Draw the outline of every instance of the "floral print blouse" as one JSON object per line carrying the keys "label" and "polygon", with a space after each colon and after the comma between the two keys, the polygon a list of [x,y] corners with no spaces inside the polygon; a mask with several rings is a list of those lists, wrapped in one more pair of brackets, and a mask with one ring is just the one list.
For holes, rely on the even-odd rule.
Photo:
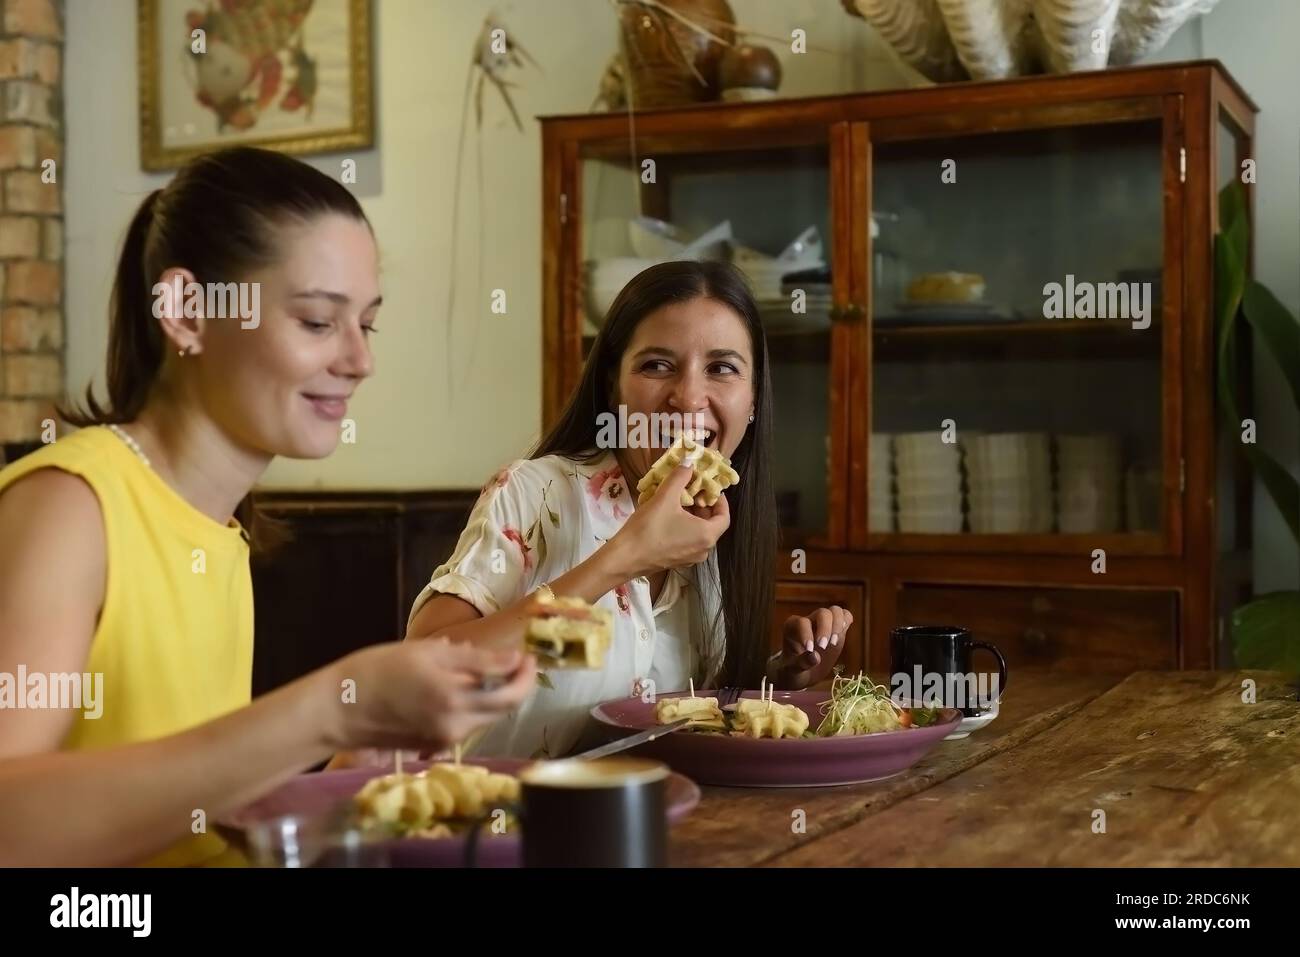
{"label": "floral print blouse", "polygon": [[[411,619],[435,593],[462,597],[485,617],[512,604],[586,560],[617,532],[635,509],[635,489],[629,488],[611,451],[588,463],[554,455],[515,462],[498,472],[483,489],[451,557],[436,569],[413,605]],[[600,598],[597,603],[613,612],[614,636],[603,670],[545,670],[536,689],[518,711],[489,729],[469,750],[481,756],[558,757],[587,744],[591,708],[602,701],[637,694],[684,690],[691,676],[700,681],[722,659],[723,642],[715,556],[696,568],[670,572],[657,600],[652,602],[648,579],[633,579]]]}

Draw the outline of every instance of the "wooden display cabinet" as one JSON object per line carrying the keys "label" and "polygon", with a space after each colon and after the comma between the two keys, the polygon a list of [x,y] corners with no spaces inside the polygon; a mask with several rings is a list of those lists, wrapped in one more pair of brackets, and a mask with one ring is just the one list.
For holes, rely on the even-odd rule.
{"label": "wooden display cabinet", "polygon": [[[728,221],[733,239],[724,255],[775,255],[810,226],[816,228],[829,274],[755,288],[767,333],[776,411],[774,477],[783,532],[777,619],[840,598],[861,624],[849,662],[885,669],[890,628],[907,623],[959,623],[1003,648],[1012,668],[1029,664],[1078,670],[1215,667],[1223,658],[1220,622],[1248,585],[1250,486],[1218,427],[1215,407],[1212,250],[1219,190],[1252,154],[1255,107],[1217,62],[1192,63],[831,97],[639,112],[631,139],[626,114],[543,118],[544,409],[549,425],[576,384],[614,278],[652,240],[628,228],[637,215],[670,222],[689,237]],[[946,271],[981,277],[984,294],[966,303],[916,301],[916,279]],[[806,574],[791,575],[790,549],[806,549]],[[803,289],[806,312],[791,311],[795,289]]]}

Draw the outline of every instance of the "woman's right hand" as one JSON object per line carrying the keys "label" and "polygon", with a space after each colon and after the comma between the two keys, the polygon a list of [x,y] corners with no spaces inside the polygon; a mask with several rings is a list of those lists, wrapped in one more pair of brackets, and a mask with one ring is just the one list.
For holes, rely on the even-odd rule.
{"label": "woman's right hand", "polygon": [[374,748],[441,751],[468,738],[474,731],[500,720],[524,701],[536,681],[536,659],[518,650],[495,650],[438,637],[369,647],[349,655],[332,666],[339,703],[336,707],[335,750]]}
{"label": "woman's right hand", "polygon": [[731,522],[726,495],[720,495],[715,505],[684,507],[680,504],[681,494],[693,476],[693,468],[685,466],[674,469],[647,503],[639,505],[610,542],[620,550],[632,577],[648,576],[671,568],[697,564],[704,560]]}

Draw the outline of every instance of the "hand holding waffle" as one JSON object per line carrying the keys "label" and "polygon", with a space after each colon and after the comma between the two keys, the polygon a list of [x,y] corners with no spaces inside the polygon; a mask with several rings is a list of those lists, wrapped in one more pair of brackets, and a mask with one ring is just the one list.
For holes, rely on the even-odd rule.
{"label": "hand holding waffle", "polygon": [[717,541],[729,526],[730,516],[726,497],[720,494],[712,506],[693,505],[688,508],[682,505],[682,495],[696,476],[693,467],[678,467],[671,470],[648,500],[638,506],[610,543],[625,551],[625,568],[631,577],[654,574],[667,569],[697,564],[705,560]]}
{"label": "hand holding waffle", "polygon": [[694,475],[679,497],[683,508],[693,505],[713,507],[725,489],[738,483],[739,477],[726,457],[716,450],[710,448],[687,435],[682,435],[673,444],[653,465],[638,483],[638,503],[643,504],[650,500],[675,466],[691,466]]}
{"label": "hand holding waffle", "polygon": [[[358,748],[396,748],[439,751],[463,740],[515,709],[527,696],[535,683],[536,661],[518,651],[498,651],[437,637],[367,647],[336,662],[330,670],[334,673],[325,686],[336,705],[336,717],[327,733],[336,751]],[[349,680],[355,690],[354,702],[339,694]],[[485,677],[505,682],[491,689],[484,688]]]}
{"label": "hand holding waffle", "polygon": [[603,666],[605,655],[612,640],[613,626],[612,616],[608,609],[588,604],[579,597],[558,597],[548,594],[541,594],[531,602],[525,634],[525,647],[538,656],[539,660],[550,667],[598,669]]}

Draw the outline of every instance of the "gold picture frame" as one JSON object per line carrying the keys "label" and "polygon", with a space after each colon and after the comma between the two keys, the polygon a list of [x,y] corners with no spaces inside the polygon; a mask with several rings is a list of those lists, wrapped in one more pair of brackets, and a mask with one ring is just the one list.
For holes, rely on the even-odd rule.
{"label": "gold picture frame", "polygon": [[[152,171],[175,169],[193,157],[225,146],[250,145],[295,154],[317,154],[374,146],[374,87],[372,73],[373,22],[370,0],[249,0],[233,17],[219,0],[137,0],[137,15],[141,166]],[[284,93],[280,83],[292,79],[292,86]]]}

